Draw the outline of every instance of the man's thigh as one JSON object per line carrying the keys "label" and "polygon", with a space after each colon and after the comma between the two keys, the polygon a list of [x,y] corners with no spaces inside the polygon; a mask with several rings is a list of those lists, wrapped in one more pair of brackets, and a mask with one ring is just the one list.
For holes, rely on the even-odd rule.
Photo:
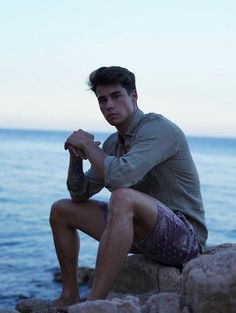
{"label": "man's thigh", "polygon": [[[157,218],[158,212],[156,204],[156,199],[142,192],[135,190],[131,188],[117,188],[112,194],[109,203],[109,216],[113,217],[113,212],[124,215],[126,222],[130,221],[131,216],[133,220],[134,241],[142,241],[153,228],[156,222]],[[108,221],[109,224],[109,218]]]}
{"label": "man's thigh", "polygon": [[105,228],[105,224],[103,216],[98,201],[93,200],[89,200],[85,202],[79,203],[73,201],[69,199],[62,199],[54,203],[51,214],[57,215],[59,220],[65,225],[72,228],[76,228],[91,236],[97,240],[100,240]]}
{"label": "man's thigh", "polygon": [[[136,206],[134,222],[134,232],[136,232],[136,236],[134,236],[134,241],[131,252],[144,254],[153,259],[159,262],[167,264],[180,265],[198,255],[201,250],[193,227],[186,219],[184,215],[180,211],[174,212],[159,201],[151,197],[144,195],[139,192],[135,193],[136,199],[135,197]],[[109,215],[108,203],[104,202],[100,202],[99,205],[106,224]]]}

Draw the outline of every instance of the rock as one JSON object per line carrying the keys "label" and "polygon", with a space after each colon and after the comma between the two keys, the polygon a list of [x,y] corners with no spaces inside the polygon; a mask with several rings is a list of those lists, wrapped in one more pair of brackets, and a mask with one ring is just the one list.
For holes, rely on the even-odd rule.
{"label": "rock", "polygon": [[140,306],[140,302],[138,297],[127,295],[123,295],[122,299],[118,298],[113,298],[112,301],[115,302],[119,303],[123,302],[124,304],[124,302],[131,303],[137,306]]}
{"label": "rock", "polygon": [[[142,255],[133,255],[127,258],[127,261],[106,300],[100,300],[81,303],[70,307],[68,312],[72,313],[160,313],[236,313],[236,244],[224,244],[212,247],[208,247],[202,255],[186,263],[180,275],[180,269],[175,267],[162,265],[149,259]],[[39,299],[29,299],[27,300],[21,300],[16,306],[16,310],[0,310],[0,313],[54,313],[50,302]],[[95,271],[83,271],[83,281],[89,281]]]}
{"label": "rock", "polygon": [[26,299],[19,301],[16,305],[16,310],[17,310],[22,313],[54,313],[53,310],[53,309],[49,301],[46,301],[42,299]]}
{"label": "rock", "polygon": [[167,266],[161,265],[159,269],[158,275],[157,279],[159,287],[159,292],[179,292],[180,288],[180,268],[178,268],[171,266]]}
{"label": "rock", "polygon": [[150,297],[146,303],[142,307],[142,313],[181,313],[180,307],[180,303],[179,298],[180,300],[180,295],[177,293],[160,293]]}
{"label": "rock", "polygon": [[[80,267],[78,271],[78,281],[80,285],[88,285],[90,288],[92,285],[93,279],[94,277],[95,269],[90,268],[86,267]],[[54,274],[54,281],[60,283],[62,283],[62,276],[61,272],[58,272]]]}
{"label": "rock", "polygon": [[165,266],[159,263],[153,261],[149,259],[143,255],[133,255],[128,257],[126,263],[123,268],[120,274],[113,285],[112,292],[119,293],[127,293],[135,295],[143,294],[151,292],[156,292],[154,293],[163,292],[179,292],[180,269],[170,266]]}
{"label": "rock", "polygon": [[[180,295],[177,293],[161,293],[158,295],[159,299],[159,313],[180,313]],[[149,313],[152,313],[150,310]],[[152,312],[154,313],[154,311]]]}
{"label": "rock", "polygon": [[[150,291],[150,292],[142,294],[136,294],[135,297],[138,298],[140,305],[142,305],[152,296],[156,294],[156,292],[152,291]],[[112,300],[117,298],[120,299],[124,299],[126,297],[130,296],[134,296],[129,293],[129,295],[121,293],[110,292],[108,295],[107,300]]]}
{"label": "rock", "polygon": [[[190,309],[186,306],[184,306],[181,311],[181,313],[192,313],[188,310]],[[209,313],[210,313],[210,312],[209,311]]]}
{"label": "rock", "polygon": [[74,305],[69,307],[68,312],[69,313],[111,313],[109,312],[116,313],[117,311],[117,307],[116,303],[112,303],[111,301],[103,300],[98,300],[94,301],[90,301],[79,304]]}
{"label": "rock", "polygon": [[92,286],[93,278],[94,280],[95,269],[90,268],[86,267],[82,267],[80,268],[79,269],[78,276],[79,280],[79,284],[82,285],[84,284],[89,286],[90,287]]}
{"label": "rock", "polygon": [[181,277],[181,291],[184,297],[185,305],[189,307],[190,312],[195,313],[207,313],[211,312],[218,313],[235,313],[236,311],[236,245],[230,246],[226,246],[216,247],[208,254],[203,255],[187,263],[184,267]]}
{"label": "rock", "polygon": [[69,313],[122,313],[141,313],[141,309],[139,305],[138,299],[134,299],[134,297],[127,297],[122,300],[120,299],[113,299],[112,301],[106,300],[102,300],[90,301],[79,304],[69,307],[68,312]]}
{"label": "rock", "polygon": [[236,249],[236,244],[228,243],[224,243],[216,246],[208,247],[207,246],[204,250],[204,254],[203,252],[204,256],[206,254],[214,254],[218,252],[220,252],[226,249],[234,249],[232,250]]}

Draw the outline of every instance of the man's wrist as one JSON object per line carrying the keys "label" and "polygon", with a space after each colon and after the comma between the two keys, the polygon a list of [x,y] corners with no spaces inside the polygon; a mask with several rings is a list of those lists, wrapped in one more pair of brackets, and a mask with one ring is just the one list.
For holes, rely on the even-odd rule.
{"label": "man's wrist", "polygon": [[81,170],[82,172],[82,169],[83,161],[80,157],[70,156],[70,167],[71,165],[73,169]]}

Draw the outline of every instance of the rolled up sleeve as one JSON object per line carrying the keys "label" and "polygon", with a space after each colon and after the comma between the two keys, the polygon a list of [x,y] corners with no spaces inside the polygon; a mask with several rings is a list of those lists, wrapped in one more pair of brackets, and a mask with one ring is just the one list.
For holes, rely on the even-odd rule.
{"label": "rolled up sleeve", "polygon": [[123,187],[130,187],[140,182],[147,173],[161,162],[163,162],[177,151],[178,147],[176,136],[173,130],[164,124],[158,123],[154,120],[150,120],[147,124],[140,128],[134,139],[134,141],[129,151],[125,154],[119,157],[113,156],[107,156],[104,161],[104,176],[105,186],[111,190]]}
{"label": "rolled up sleeve", "polygon": [[88,181],[84,179],[83,184],[82,184],[80,189],[78,191],[74,191],[68,188],[70,195],[72,200],[76,202],[80,202],[84,201],[88,199],[88,190],[87,185],[88,187]]}
{"label": "rolled up sleeve", "polygon": [[134,172],[135,168],[133,164],[124,156],[119,158],[112,156],[107,156],[104,161],[104,168],[105,186],[110,189],[115,189],[121,187],[129,187],[134,184],[136,183],[137,179],[139,176],[135,177]]}
{"label": "rolled up sleeve", "polygon": [[82,202],[87,200],[95,194],[99,192],[104,186],[104,181],[98,178],[94,169],[91,167],[84,175],[83,179],[83,183],[81,185],[79,190],[77,191],[69,190],[72,200],[78,202]]}

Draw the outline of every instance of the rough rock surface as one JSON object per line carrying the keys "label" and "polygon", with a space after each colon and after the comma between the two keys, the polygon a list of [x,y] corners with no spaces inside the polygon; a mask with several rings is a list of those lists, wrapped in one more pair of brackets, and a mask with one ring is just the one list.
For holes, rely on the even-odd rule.
{"label": "rough rock surface", "polygon": [[88,302],[86,302],[76,305],[70,307],[68,311],[68,313],[118,313],[141,313],[141,309],[140,304],[138,298],[132,297],[133,296],[128,296],[121,300],[122,299],[115,299],[115,297],[112,301],[104,300],[100,300]]}
{"label": "rough rock surface", "polygon": [[[91,287],[93,280],[95,271],[96,270],[91,268],[85,267],[80,267],[78,273],[78,281],[80,285],[84,285],[83,284],[90,286],[88,287]],[[60,283],[62,283],[62,276],[61,272],[58,272],[54,274],[54,281]]]}
{"label": "rough rock surface", "polygon": [[[179,269],[172,267],[159,264],[151,261],[140,255],[137,255],[129,257],[125,266],[117,280],[112,291],[107,300],[100,300],[82,303],[78,305],[71,306],[67,312],[72,313],[133,313],[236,313],[236,244],[225,244],[210,248],[207,248],[204,254],[197,258],[185,264],[181,275]],[[50,303],[41,299],[21,300],[16,306],[17,312],[26,313],[53,313]],[[8,310],[0,310],[0,313],[15,313],[16,311]]]}
{"label": "rough rock surface", "polygon": [[162,264],[155,262],[142,255],[133,255],[128,257],[125,265],[119,276],[116,281],[113,287],[112,292],[119,293],[126,293],[138,295],[147,293],[152,292],[152,293],[169,292],[179,292],[180,269],[175,267],[162,265]]}
{"label": "rough rock surface", "polygon": [[234,246],[223,246],[216,248],[209,253],[201,256],[187,263],[183,270],[181,278],[182,293],[185,299],[185,303],[190,309],[191,313],[207,313],[211,312],[218,313],[236,313],[236,245]]}
{"label": "rough rock surface", "polygon": [[26,299],[19,301],[16,305],[16,310],[22,313],[53,313],[53,309],[49,301],[46,301],[42,299]]}
{"label": "rough rock surface", "polygon": [[180,306],[180,300],[179,302],[180,295],[177,293],[172,293],[164,292],[162,293],[156,294],[150,297],[147,301],[142,307],[142,313],[181,313]]}

